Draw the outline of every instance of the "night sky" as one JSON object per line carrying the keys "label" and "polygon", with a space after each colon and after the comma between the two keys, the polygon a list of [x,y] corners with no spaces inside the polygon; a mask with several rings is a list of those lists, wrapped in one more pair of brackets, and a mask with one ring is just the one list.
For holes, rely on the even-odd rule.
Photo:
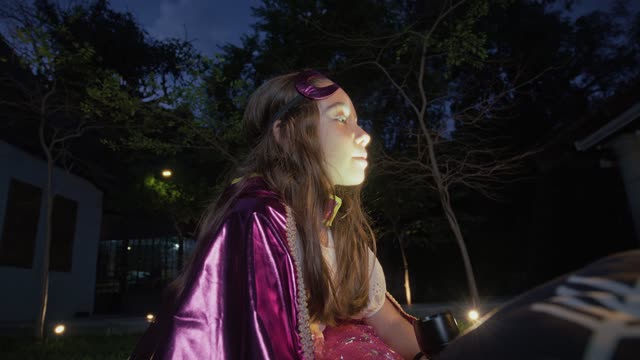
{"label": "night sky", "polygon": [[[239,46],[241,36],[251,31],[250,25],[256,21],[251,15],[251,8],[261,5],[261,0],[131,0],[111,0],[114,9],[123,11],[130,10],[152,37],[159,39],[167,37],[185,38],[193,41],[195,47],[204,54],[211,56],[217,52],[217,47],[226,43],[232,43]],[[593,10],[600,9],[605,10],[614,2],[611,0],[576,0],[576,7],[569,16],[578,17]],[[636,9],[640,4],[640,1],[631,6]]]}
{"label": "night sky", "polygon": [[143,27],[155,38],[176,37],[193,41],[196,48],[204,54],[211,56],[216,53],[217,46],[229,43],[240,45],[240,37],[250,31],[250,25],[256,21],[251,15],[251,7],[259,6],[261,0],[153,0],[111,0],[114,9],[124,11],[128,10],[133,13]]}
{"label": "night sky", "polygon": [[[161,40],[170,37],[190,40],[200,52],[208,56],[214,56],[218,51],[218,47],[228,43],[241,46],[241,36],[251,31],[251,25],[257,21],[252,16],[251,7],[261,6],[262,0],[110,0],[113,9],[120,11],[130,11],[151,37]],[[580,16],[595,10],[608,10],[614,0],[575,0],[575,8],[569,13],[562,9],[562,0],[556,5],[558,9],[574,19]],[[59,4],[64,7],[70,4],[84,3],[84,0],[59,0]],[[636,12],[640,8],[640,1],[629,1],[630,8]],[[6,24],[0,22],[0,32],[6,32]]]}

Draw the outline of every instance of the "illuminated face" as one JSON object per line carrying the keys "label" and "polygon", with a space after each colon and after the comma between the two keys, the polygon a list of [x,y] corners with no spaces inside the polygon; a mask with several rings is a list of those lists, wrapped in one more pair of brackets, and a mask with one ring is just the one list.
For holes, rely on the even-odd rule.
{"label": "illuminated face", "polygon": [[342,89],[338,89],[334,94],[318,102],[320,117],[318,128],[318,135],[325,159],[329,176],[333,184],[348,186],[361,184],[365,177],[365,169],[368,164],[366,147],[370,141],[370,136],[358,125],[356,112],[350,98]]}

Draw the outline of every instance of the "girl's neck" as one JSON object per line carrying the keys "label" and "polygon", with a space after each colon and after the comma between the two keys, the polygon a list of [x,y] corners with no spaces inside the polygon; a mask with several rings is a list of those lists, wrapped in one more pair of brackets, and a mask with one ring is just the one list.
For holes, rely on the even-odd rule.
{"label": "girl's neck", "polygon": [[329,235],[330,228],[326,226],[322,226],[320,230],[320,235],[319,237],[321,246],[325,247],[329,247],[330,246]]}

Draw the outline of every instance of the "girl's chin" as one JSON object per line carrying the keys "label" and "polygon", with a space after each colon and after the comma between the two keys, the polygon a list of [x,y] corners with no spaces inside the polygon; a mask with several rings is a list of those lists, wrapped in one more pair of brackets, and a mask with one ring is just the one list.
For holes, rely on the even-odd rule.
{"label": "girl's chin", "polygon": [[334,185],[341,186],[355,186],[360,185],[364,182],[365,178],[365,174],[363,173],[364,174],[355,175],[348,177],[343,177],[339,180],[341,181],[334,182]]}

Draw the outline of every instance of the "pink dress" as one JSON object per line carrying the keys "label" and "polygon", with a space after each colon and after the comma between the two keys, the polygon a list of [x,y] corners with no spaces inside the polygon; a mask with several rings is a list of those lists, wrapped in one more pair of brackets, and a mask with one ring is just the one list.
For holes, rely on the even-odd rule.
{"label": "pink dress", "polygon": [[[377,359],[402,360],[401,356],[393,350],[377,336],[372,326],[365,324],[362,319],[374,315],[382,306],[386,298],[386,285],[383,271],[374,254],[370,252],[370,265],[371,271],[370,284],[369,303],[366,309],[351,320],[340,323],[336,326],[328,326],[323,330],[324,341],[316,339],[314,343],[314,351],[316,360],[365,359]],[[329,246],[323,249],[323,254],[330,268],[335,270],[336,264],[335,252],[333,248],[333,238],[330,230],[328,234]]]}
{"label": "pink dress", "polygon": [[389,347],[377,336],[372,326],[361,323],[354,322],[341,324],[335,327],[327,327],[324,332],[324,346],[316,346],[315,350],[316,360],[369,359],[377,359],[402,360],[403,358]]}

